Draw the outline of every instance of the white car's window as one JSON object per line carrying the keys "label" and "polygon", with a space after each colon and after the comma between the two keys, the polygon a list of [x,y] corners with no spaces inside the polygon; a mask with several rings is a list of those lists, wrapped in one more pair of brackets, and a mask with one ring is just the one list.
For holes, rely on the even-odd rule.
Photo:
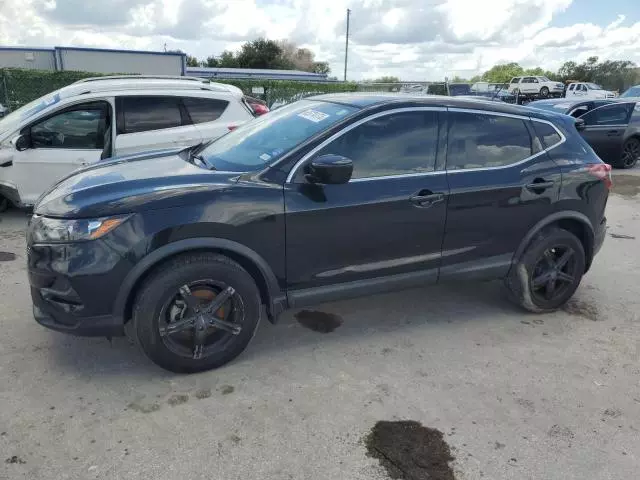
{"label": "white car's window", "polygon": [[576,86],[575,84],[571,84],[569,87],[569,91],[574,91],[574,90]]}
{"label": "white car's window", "polygon": [[205,98],[187,97],[183,97],[183,103],[193,123],[196,124],[214,121],[218,119],[224,112],[230,103],[224,100]]}
{"label": "white car's window", "polygon": [[449,125],[447,159],[447,170],[470,169],[507,166],[524,160],[532,155],[533,149],[532,139],[523,120],[515,118],[475,113],[449,112]]}
{"label": "white car's window", "polygon": [[102,149],[104,145],[104,134],[106,127],[107,109],[103,106],[93,104],[95,106],[79,108],[50,117],[31,126],[29,135],[32,148],[92,149]]}
{"label": "white car's window", "polygon": [[180,109],[180,98],[172,96],[127,96],[119,98],[119,107],[122,113],[118,117],[118,133],[133,133],[178,127],[182,125],[182,117]]}

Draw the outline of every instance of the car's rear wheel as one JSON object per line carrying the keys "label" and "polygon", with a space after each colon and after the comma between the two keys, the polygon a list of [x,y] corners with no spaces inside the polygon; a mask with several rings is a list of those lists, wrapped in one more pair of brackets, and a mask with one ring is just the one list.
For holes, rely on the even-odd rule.
{"label": "car's rear wheel", "polygon": [[581,242],[575,235],[568,231],[558,228],[551,228],[542,232],[533,240],[517,263],[513,267],[505,283],[511,299],[529,311],[539,313],[554,311],[564,305],[575,292],[579,285],[585,270],[585,253]]}
{"label": "car's rear wheel", "polygon": [[636,138],[629,138],[623,146],[623,150],[619,165],[621,168],[626,169],[634,167],[637,163],[640,158],[640,140]]}
{"label": "car's rear wheel", "polygon": [[550,92],[548,87],[542,87],[540,90],[540,95],[542,98],[546,98],[548,97]]}
{"label": "car's rear wheel", "polygon": [[235,358],[246,348],[254,334],[260,319],[261,305],[258,289],[251,275],[237,263],[222,255],[210,253],[194,253],[176,257],[156,270],[145,282],[138,295],[134,306],[132,332],[148,357],[158,365],[173,372],[190,373],[212,369],[223,365]]}
{"label": "car's rear wheel", "polygon": [[1,195],[0,196],[0,213],[5,212],[9,207],[9,200]]}

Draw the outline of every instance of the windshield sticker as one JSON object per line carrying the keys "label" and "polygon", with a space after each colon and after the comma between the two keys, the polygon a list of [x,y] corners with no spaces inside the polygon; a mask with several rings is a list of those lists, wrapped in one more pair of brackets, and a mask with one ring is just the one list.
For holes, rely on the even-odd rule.
{"label": "windshield sticker", "polygon": [[271,158],[271,155],[267,154],[268,153],[264,153],[259,156],[260,159],[266,162],[267,161]]}
{"label": "windshield sticker", "polygon": [[304,118],[313,122],[318,123],[324,120],[330,116],[325,113],[311,109],[302,112],[298,114],[298,116]]}

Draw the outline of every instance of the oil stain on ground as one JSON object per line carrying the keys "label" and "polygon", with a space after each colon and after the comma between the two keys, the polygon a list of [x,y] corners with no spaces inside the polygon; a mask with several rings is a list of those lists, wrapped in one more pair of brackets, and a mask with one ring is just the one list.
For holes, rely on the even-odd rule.
{"label": "oil stain on ground", "polygon": [[14,261],[16,259],[16,255],[14,253],[8,252],[0,252],[0,262]]}
{"label": "oil stain on ground", "polygon": [[612,193],[620,195],[626,198],[632,198],[639,194],[640,194],[640,177],[633,175],[616,175],[613,180],[613,186]]}
{"label": "oil stain on ground", "polygon": [[340,326],[341,326],[343,322],[342,318],[335,314],[318,311],[308,310],[303,310],[295,314],[296,318],[301,325],[311,330],[322,333],[330,333]]}
{"label": "oil stain on ground", "polygon": [[379,460],[380,464],[385,468],[390,478],[408,480],[456,480],[453,470],[449,465],[454,459],[451,454],[450,448],[444,440],[444,434],[438,430],[426,427],[415,421],[378,421],[365,439],[368,455]]}
{"label": "oil stain on ground", "polygon": [[173,407],[186,403],[189,399],[189,396],[185,394],[173,394],[167,401],[168,404]]}
{"label": "oil stain on ground", "polygon": [[598,309],[594,304],[588,302],[572,299],[563,306],[564,311],[571,315],[581,316],[590,320],[595,321],[600,321],[600,313]]}

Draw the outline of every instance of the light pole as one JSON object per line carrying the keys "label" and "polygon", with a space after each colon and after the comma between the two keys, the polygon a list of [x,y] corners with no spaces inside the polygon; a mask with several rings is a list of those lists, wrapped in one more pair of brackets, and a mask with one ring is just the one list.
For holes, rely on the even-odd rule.
{"label": "light pole", "polygon": [[347,77],[347,69],[348,57],[349,35],[349,30],[350,16],[351,10],[347,8],[347,13],[346,34],[345,54],[344,67],[344,80],[346,83]]}

